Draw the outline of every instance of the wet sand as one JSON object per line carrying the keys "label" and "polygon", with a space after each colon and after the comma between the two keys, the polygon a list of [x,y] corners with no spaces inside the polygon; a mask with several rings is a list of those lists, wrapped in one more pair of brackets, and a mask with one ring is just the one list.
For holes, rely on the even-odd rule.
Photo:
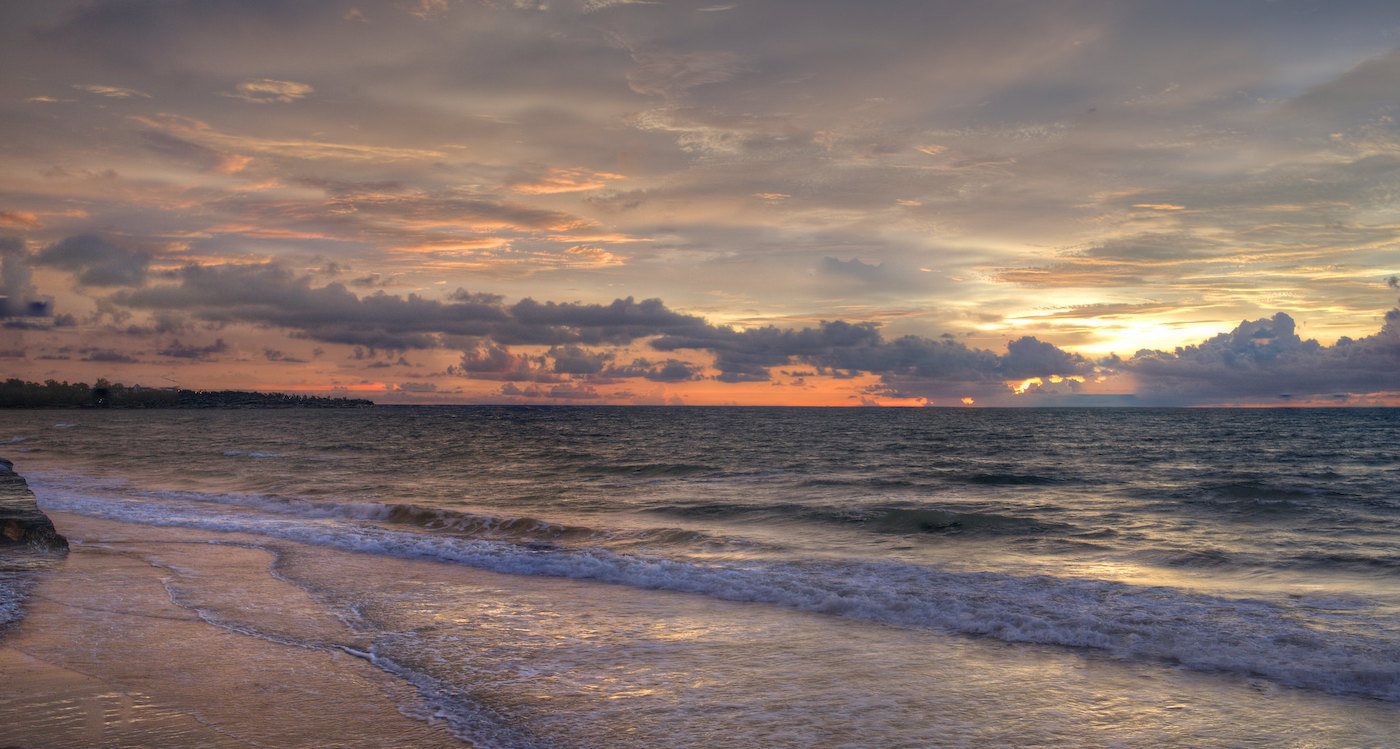
{"label": "wet sand", "polygon": [[[116,747],[464,747],[441,722],[407,715],[419,703],[416,690],[352,653],[322,643],[358,644],[357,635],[294,585],[272,573],[273,556],[262,549],[232,545],[245,539],[227,535],[212,545],[205,534],[124,525],[57,513],[52,519],[74,542],[69,558],[44,577],[29,600],[26,618],[0,638],[0,719],[0,746],[39,749]],[[257,637],[239,620],[211,615],[211,611],[236,611],[259,622]]]}
{"label": "wet sand", "polygon": [[1387,703],[1277,687],[1266,681],[1115,660],[1087,652],[902,628],[767,605],[541,576],[505,575],[462,565],[350,552],[264,536],[129,524],[53,512],[54,523],[73,541],[70,557],[44,576],[29,600],[28,616],[0,638],[0,747],[463,747],[467,736],[486,746],[688,747],[1074,747],[1393,747],[1395,708]]}

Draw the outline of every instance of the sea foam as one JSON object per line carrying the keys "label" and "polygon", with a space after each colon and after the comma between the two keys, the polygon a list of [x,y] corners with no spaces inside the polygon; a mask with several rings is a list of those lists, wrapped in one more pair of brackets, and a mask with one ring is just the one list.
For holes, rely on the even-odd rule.
{"label": "sea foam", "polygon": [[1092,649],[1118,658],[1164,662],[1197,670],[1264,678],[1284,685],[1400,702],[1400,633],[1365,616],[1364,611],[1329,611],[1324,625],[1309,621],[1307,607],[1099,580],[982,572],[957,572],[899,562],[837,561],[706,563],[586,547],[544,547],[506,539],[436,534],[381,525],[382,517],[357,518],[342,505],[329,513],[267,514],[250,501],[237,501],[238,512],[184,504],[176,496],[103,496],[40,475],[30,479],[46,508],[132,523],[254,534],[349,551],[460,564],[500,573],[548,576],[697,594],[725,600],[764,603],[876,622],[991,637],[1007,641]]}

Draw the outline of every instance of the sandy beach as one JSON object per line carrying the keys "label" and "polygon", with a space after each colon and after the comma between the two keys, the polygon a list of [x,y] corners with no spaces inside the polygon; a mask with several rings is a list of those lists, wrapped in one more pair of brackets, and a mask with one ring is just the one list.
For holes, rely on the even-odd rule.
{"label": "sandy beach", "polygon": [[[270,574],[273,556],[233,535],[208,544],[206,534],[131,526],[54,513],[54,521],[74,543],[69,558],[45,576],[29,599],[27,617],[0,639],[0,683],[20,686],[0,693],[4,746],[43,749],[102,747],[464,747],[442,723],[408,716],[418,698],[413,688],[357,656],[323,643],[357,644],[356,635],[299,588]],[[214,612],[236,611],[243,619],[220,618]],[[188,584],[198,580],[197,594]]]}
{"label": "sandy beach", "polygon": [[[1385,703],[1332,699],[1251,680],[1137,668],[1045,648],[903,631],[825,616],[661,591],[636,591],[574,581],[500,574],[437,562],[377,557],[248,535],[143,526],[54,512],[54,522],[73,544],[68,559],[43,575],[29,599],[27,616],[0,640],[0,683],[23,687],[4,690],[0,703],[7,747],[442,747],[481,746],[646,745],[705,746],[709,736],[777,737],[778,745],[867,746],[892,711],[917,717],[928,746],[1007,746],[1032,735],[1047,746],[1071,746],[1084,739],[1085,720],[1098,736],[1084,746],[1135,746],[1166,735],[1205,746],[1231,746],[1243,735],[1291,747],[1310,734],[1329,746],[1384,747],[1394,711]],[[778,678],[795,664],[828,677],[799,686]],[[839,715],[812,712],[823,699],[844,703]],[[400,665],[430,642],[438,656]],[[665,715],[677,715],[685,729],[667,737]],[[868,695],[860,707],[851,704],[851,690]]]}

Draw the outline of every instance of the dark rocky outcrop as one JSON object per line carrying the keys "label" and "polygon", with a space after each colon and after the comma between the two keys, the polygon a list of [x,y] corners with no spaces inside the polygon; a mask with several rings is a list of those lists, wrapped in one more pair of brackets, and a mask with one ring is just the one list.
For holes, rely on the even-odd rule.
{"label": "dark rocky outcrop", "polygon": [[12,462],[0,458],[0,550],[10,547],[23,546],[38,551],[67,552],[68,541],[57,532],[51,520],[38,509],[35,497],[23,477],[14,472]]}

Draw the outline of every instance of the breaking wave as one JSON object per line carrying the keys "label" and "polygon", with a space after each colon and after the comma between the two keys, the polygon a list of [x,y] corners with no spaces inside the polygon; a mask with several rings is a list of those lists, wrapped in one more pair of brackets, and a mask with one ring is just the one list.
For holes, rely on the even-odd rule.
{"label": "breaking wave", "polygon": [[[900,562],[824,561],[705,563],[586,547],[542,547],[489,537],[435,534],[355,522],[351,504],[313,516],[300,507],[292,512],[265,514],[272,506],[240,501],[243,511],[216,512],[148,499],[93,495],[42,480],[34,481],[46,508],[124,522],[254,534],[354,552],[454,563],[501,573],[557,577],[697,594],[725,600],[764,603],[882,623],[991,637],[1006,641],[1085,648],[1122,658],[1165,662],[1196,670],[1264,678],[1284,685],[1400,702],[1400,633],[1368,625],[1374,621],[1346,610],[1329,611],[1327,630],[1308,625],[1305,612],[1279,603],[1192,593],[1178,589],[1074,578],[982,572],[956,572]],[[411,525],[422,523],[416,512],[379,504],[373,513],[406,513]],[[532,535],[551,524],[519,518]]]}
{"label": "breaking wave", "polygon": [[850,508],[794,503],[753,504],[731,503],[706,503],[687,505],[664,505],[648,508],[649,512],[694,518],[790,521],[823,523],[853,526],[877,533],[902,534],[1031,535],[1049,532],[1071,532],[1077,530],[1074,526],[1001,513],[964,511],[933,507],[892,505]]}

